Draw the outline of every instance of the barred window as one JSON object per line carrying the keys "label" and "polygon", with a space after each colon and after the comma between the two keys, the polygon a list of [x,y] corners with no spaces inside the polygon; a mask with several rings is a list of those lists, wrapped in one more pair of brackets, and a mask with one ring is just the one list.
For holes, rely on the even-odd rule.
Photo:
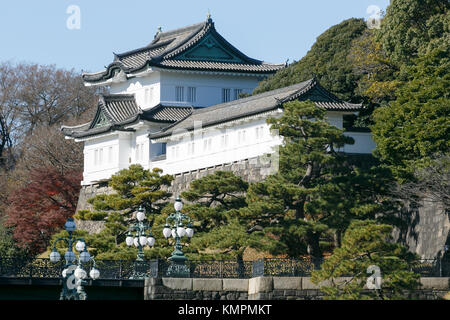
{"label": "barred window", "polygon": [[181,102],[184,101],[184,87],[180,86],[177,86],[176,88],[175,97],[176,95],[176,100],[177,102]]}
{"label": "barred window", "polygon": [[240,98],[239,95],[244,91],[241,89],[234,89],[234,100],[236,100]]}
{"label": "barred window", "polygon": [[192,103],[196,102],[196,87],[188,87],[187,96],[187,101]]}
{"label": "barred window", "polygon": [[231,99],[231,89],[222,89],[222,102],[229,102]]}

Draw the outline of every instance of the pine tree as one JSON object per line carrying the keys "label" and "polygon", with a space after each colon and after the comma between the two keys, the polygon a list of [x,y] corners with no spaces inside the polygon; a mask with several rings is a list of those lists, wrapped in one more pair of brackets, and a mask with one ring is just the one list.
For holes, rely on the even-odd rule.
{"label": "pine tree", "polygon": [[[320,270],[312,271],[312,281],[317,284],[323,283],[321,290],[326,293],[326,299],[401,299],[407,298],[407,291],[411,292],[419,287],[419,274],[410,271],[416,258],[414,254],[410,252],[404,247],[390,241],[392,226],[385,224],[379,224],[373,220],[354,220],[343,236],[342,247],[335,249],[332,256],[323,263]],[[372,276],[381,277],[381,282],[378,287],[366,288],[367,279]],[[375,280],[374,285],[380,280]],[[379,274],[373,273],[379,270]]]}
{"label": "pine tree", "polygon": [[416,60],[416,65],[409,67],[408,70],[410,79],[403,87],[398,90],[397,99],[386,106],[376,110],[374,114],[375,123],[372,128],[374,139],[377,144],[376,155],[388,166],[392,169],[400,182],[410,179],[416,167],[424,167],[430,165],[433,156],[440,153],[447,154],[450,149],[449,137],[450,119],[450,98],[449,94],[450,78],[448,71],[450,66],[448,48],[445,50],[437,49],[426,55]]}
{"label": "pine tree", "polygon": [[[131,165],[128,169],[124,169],[113,175],[108,184],[115,192],[111,194],[102,194],[88,200],[93,206],[95,211],[91,212],[84,211],[79,215],[89,217],[96,216],[105,221],[105,229],[98,234],[88,236],[86,241],[91,248],[93,254],[102,259],[134,259],[138,250],[135,248],[128,248],[124,242],[126,232],[129,224],[135,217],[133,216],[139,207],[144,207],[146,212],[146,219],[154,228],[156,220],[160,222],[165,207],[169,205],[170,192],[166,191],[174,177],[167,175],[161,175],[162,169],[145,170],[141,165]],[[170,249],[165,240],[160,237],[154,236],[157,242],[152,250],[145,250],[145,255],[147,258],[154,257],[165,256],[169,253]],[[154,233],[162,234],[162,227],[158,224]]]}
{"label": "pine tree", "polygon": [[344,159],[336,150],[346,143],[353,143],[353,139],[343,135],[343,131],[329,124],[325,117],[325,110],[316,107],[314,103],[294,101],[284,104],[284,111],[282,116],[278,118],[271,118],[267,121],[283,138],[284,142],[280,149],[280,169],[278,173],[262,182],[252,185],[249,189],[247,200],[250,211],[258,213],[260,217],[264,217],[265,226],[278,236],[290,256],[297,256],[302,253],[302,244],[306,245],[305,249],[313,257],[318,258],[322,256],[319,240],[328,227],[324,222],[325,213],[311,210],[311,203],[318,201],[320,188],[342,173],[344,166]]}
{"label": "pine tree", "polygon": [[215,171],[217,172],[191,182],[189,189],[181,194],[183,198],[194,203],[185,205],[185,210],[196,222],[196,234],[190,245],[190,249],[195,250],[200,258],[211,256],[222,259],[229,258],[236,258],[238,263],[242,263],[245,249],[249,247],[253,248],[264,249],[269,241],[264,241],[264,235],[256,225],[256,221],[246,208],[245,197],[249,184],[229,171]]}

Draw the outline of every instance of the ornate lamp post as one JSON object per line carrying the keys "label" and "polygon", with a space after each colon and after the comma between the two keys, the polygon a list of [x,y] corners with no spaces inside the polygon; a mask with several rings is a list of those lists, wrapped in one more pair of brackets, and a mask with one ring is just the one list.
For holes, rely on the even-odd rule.
{"label": "ornate lamp post", "polygon": [[[60,296],[60,300],[86,300],[87,296],[83,287],[86,283],[84,280],[87,276],[86,271],[82,268],[82,264],[93,260],[94,264],[88,275],[94,280],[98,279],[101,273],[96,269],[95,260],[90,255],[86,248],[86,244],[83,238],[73,239],[72,234],[76,228],[73,218],[69,218],[65,224],[65,228],[69,235],[68,238],[58,238],[54,243],[53,249],[50,255],[50,261],[53,263],[60,261],[61,257],[56,248],[57,243],[61,241],[65,242],[68,248],[64,255],[66,262],[65,268],[62,273],[63,279],[63,289]],[[76,240],[75,249],[80,253],[78,259],[73,251],[73,245]],[[73,263],[78,260],[77,264]]]}
{"label": "ornate lamp post", "polygon": [[[171,235],[175,240],[175,249],[169,259],[172,262],[168,270],[166,275],[171,276],[188,277],[190,272],[188,267],[185,263],[187,259],[182,251],[181,252],[182,247],[180,239],[186,235],[189,239],[194,235],[194,230],[192,229],[191,220],[188,216],[182,213],[181,210],[183,205],[181,199],[177,196],[174,206],[176,212],[171,214],[166,220],[166,224],[163,230],[163,235],[167,240]],[[183,222],[187,223],[185,228]],[[170,220],[171,226],[169,223]]]}
{"label": "ornate lamp post", "polygon": [[[138,252],[135,265],[136,266],[143,264],[144,260],[144,254],[143,249],[145,245],[153,247],[156,239],[153,238],[151,226],[147,222],[143,221],[146,219],[145,210],[141,205],[138,210],[136,216],[137,222],[132,223],[129,227],[129,230],[125,241],[128,246],[132,246],[133,245],[138,248]],[[135,267],[134,273],[132,277],[134,279],[139,279],[145,277],[145,272],[138,272]]]}

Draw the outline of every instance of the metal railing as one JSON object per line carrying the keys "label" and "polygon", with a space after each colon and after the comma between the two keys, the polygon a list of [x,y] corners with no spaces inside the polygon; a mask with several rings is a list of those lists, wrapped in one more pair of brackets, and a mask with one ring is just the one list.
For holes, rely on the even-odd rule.
{"label": "metal railing", "polygon": [[[312,271],[319,269],[323,260],[313,260],[309,258],[299,259],[289,259],[285,258],[279,259],[267,258],[254,261],[219,260],[209,261],[200,261],[190,260],[186,263],[190,270],[189,277],[194,278],[248,278],[262,276],[310,276]],[[126,280],[133,279],[133,275],[138,274],[142,277],[165,277],[170,265],[169,261],[158,259],[139,262],[131,260],[96,260],[96,267],[100,272],[100,279],[113,280]],[[29,278],[60,278],[64,266],[64,262],[51,263],[49,259],[35,258],[24,259],[0,257],[0,277]],[[411,270],[425,277],[450,277],[450,260],[420,260],[415,263]],[[85,270],[89,270],[92,266],[90,262],[83,265]]]}

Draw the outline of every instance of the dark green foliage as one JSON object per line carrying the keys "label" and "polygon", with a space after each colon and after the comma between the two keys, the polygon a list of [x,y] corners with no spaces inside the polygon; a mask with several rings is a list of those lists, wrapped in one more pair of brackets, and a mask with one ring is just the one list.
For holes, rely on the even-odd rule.
{"label": "dark green foliage", "polygon": [[450,95],[450,76],[448,72],[450,68],[449,51],[448,47],[445,51],[438,49],[416,60],[416,64],[408,68],[410,79],[398,92],[397,99],[385,107],[377,109],[374,115],[375,124],[372,128],[377,146],[376,153],[379,158],[394,170],[400,181],[410,177],[416,167],[430,164],[430,158],[433,154],[446,153],[450,150]]}
{"label": "dark green foliage", "polygon": [[256,222],[253,216],[246,211],[246,204],[245,197],[249,184],[229,171],[218,171],[213,174],[203,177],[192,182],[188,191],[182,193],[183,198],[194,203],[185,205],[184,210],[195,222],[196,235],[192,240],[189,248],[197,252],[196,258],[213,257],[217,259],[235,258],[242,260],[245,249],[249,247],[263,249],[267,247],[268,241],[264,241],[262,232],[252,229]]}
{"label": "dark green foliage", "polygon": [[329,124],[325,119],[325,112],[317,107],[311,102],[302,102],[297,101],[284,104],[284,111],[281,117],[267,119],[283,138],[285,143],[279,148],[279,173],[268,178],[264,182],[253,184],[249,189],[247,199],[249,210],[260,217],[265,225],[280,241],[279,250],[284,250],[291,256],[298,256],[307,252],[315,257],[321,257],[322,251],[319,244],[321,236],[329,228],[323,221],[326,214],[320,210],[311,210],[320,197],[320,189],[341,174],[344,164],[343,159],[335,150],[347,143],[353,143],[353,139],[344,136],[342,130]]}
{"label": "dark green foliage", "polygon": [[398,63],[410,63],[412,59],[417,58],[420,54],[424,54],[438,47],[448,47],[449,25],[449,15],[450,3],[446,0],[392,0],[386,11],[386,14],[382,22],[379,36],[384,49],[392,60]]}
{"label": "dark green foliage", "polygon": [[315,43],[305,56],[300,60],[279,71],[273,76],[266,80],[261,82],[254,92],[254,94],[263,92],[283,87],[301,82],[316,76],[322,85],[342,99],[349,101],[361,102],[359,96],[355,94],[356,84],[360,76],[353,73],[352,66],[348,61],[348,57],[351,47],[352,41],[360,36],[367,28],[365,22],[361,19],[356,19],[352,18],[344,21],[330,28],[318,37]]}
{"label": "dark green foliage", "polygon": [[89,210],[85,209],[83,210],[79,210],[74,216],[75,219],[80,220],[99,221],[100,221],[107,217],[108,213],[109,212],[101,211],[95,211],[93,212]]}
{"label": "dark green foliage", "polygon": [[[99,234],[91,235],[86,240],[91,248],[93,254],[100,259],[134,259],[137,253],[137,249],[127,247],[124,241],[128,226],[133,217],[134,212],[141,206],[145,207],[147,218],[151,225],[155,223],[166,205],[171,194],[163,189],[169,187],[173,178],[171,175],[161,175],[162,170],[154,169],[153,171],[145,170],[139,165],[132,165],[127,169],[121,170],[117,174],[113,175],[109,185],[115,192],[111,194],[102,194],[88,200],[93,206],[96,211],[83,210],[78,212],[78,218],[82,219],[105,220],[105,227]],[[169,249],[157,238],[161,237],[155,237],[162,249],[144,251],[146,258],[157,257],[163,249],[165,255]]]}
{"label": "dark green foliage", "polygon": [[[419,275],[411,272],[412,263],[417,257],[399,244],[390,242],[392,226],[378,223],[373,220],[353,221],[344,235],[341,247],[335,249],[332,256],[325,261],[321,270],[312,272],[312,281],[317,284],[327,279],[331,283],[320,288],[327,294],[326,299],[403,299],[407,297],[406,292],[414,290],[420,286]],[[374,265],[380,268],[382,281],[380,290],[363,290],[367,279],[371,274],[367,271],[369,267]],[[351,277],[339,282],[336,278]]]}
{"label": "dark green foliage", "polygon": [[0,218],[0,257],[16,257],[27,256],[28,252],[22,248],[18,247],[16,241],[14,240],[11,228],[5,227]]}

